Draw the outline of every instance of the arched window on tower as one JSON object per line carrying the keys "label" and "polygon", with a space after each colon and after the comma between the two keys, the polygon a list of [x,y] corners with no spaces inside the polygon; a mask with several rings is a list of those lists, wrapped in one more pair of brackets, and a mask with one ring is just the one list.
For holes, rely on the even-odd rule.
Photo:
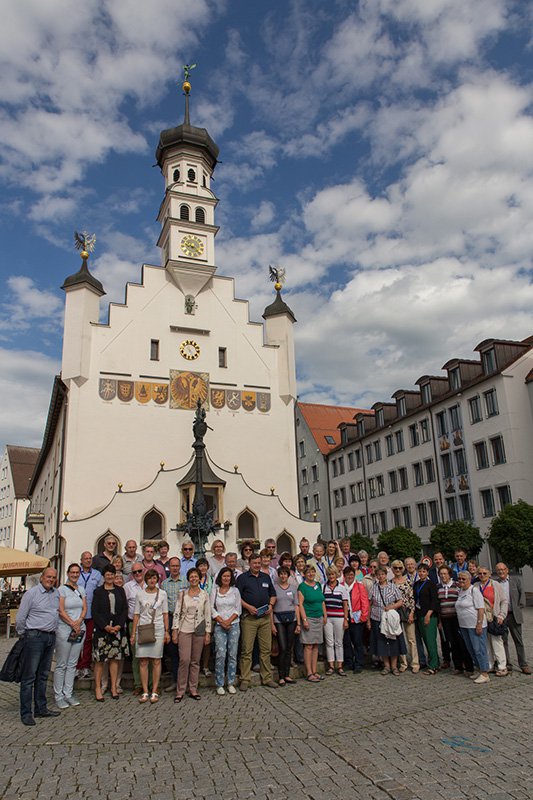
{"label": "arched window on tower", "polygon": [[189,214],[190,214],[188,206],[184,204],[180,206],[180,219],[183,220],[189,220]]}
{"label": "arched window on tower", "polygon": [[148,540],[161,539],[163,535],[164,521],[163,515],[153,506],[150,511],[146,513],[142,521],[142,540]]}
{"label": "arched window on tower", "polygon": [[173,173],[173,181],[175,182],[179,182],[180,178],[180,173],[179,169],[175,169]]}
{"label": "arched window on tower", "polygon": [[237,535],[239,540],[255,539],[257,531],[257,516],[247,508],[242,511],[237,520]]}
{"label": "arched window on tower", "polygon": [[196,180],[196,174],[194,169],[189,169],[188,172],[188,181],[191,182],[195,182]]}
{"label": "arched window on tower", "polygon": [[205,212],[203,208],[199,207],[197,207],[195,211],[195,220],[196,222],[201,224],[205,224]]}

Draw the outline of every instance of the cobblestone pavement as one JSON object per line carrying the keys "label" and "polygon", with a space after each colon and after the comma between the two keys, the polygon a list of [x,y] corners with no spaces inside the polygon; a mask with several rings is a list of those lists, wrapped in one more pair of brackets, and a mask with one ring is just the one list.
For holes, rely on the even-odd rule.
{"label": "cobblestone pavement", "polygon": [[[126,798],[220,800],[281,798],[322,800],[338,797],[378,800],[524,799],[533,797],[531,722],[533,718],[533,679],[515,670],[509,678],[493,678],[489,686],[476,686],[466,678],[444,673],[431,677],[406,673],[397,678],[366,671],[360,676],[332,677],[317,685],[299,681],[296,686],[276,690],[260,688],[221,697],[204,688],[200,703],[187,698],[177,707],[166,693],[157,705],[141,705],[130,694],[98,705],[88,692],[80,692],[82,706],[64,711],[58,719],[40,719],[33,729],[20,725],[17,685],[0,684],[1,751],[0,796],[3,800],[61,799],[74,796],[82,800],[122,800]],[[525,631],[528,650],[533,661],[533,609],[527,609]],[[0,644],[0,660],[8,652],[9,642]]]}

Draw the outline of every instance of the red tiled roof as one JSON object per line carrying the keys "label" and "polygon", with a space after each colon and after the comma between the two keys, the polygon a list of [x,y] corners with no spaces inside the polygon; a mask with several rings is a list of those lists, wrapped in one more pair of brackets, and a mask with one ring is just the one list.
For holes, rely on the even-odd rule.
{"label": "red tiled roof", "polygon": [[[325,455],[327,454],[341,443],[340,433],[337,426],[341,423],[354,423],[354,416],[360,412],[367,412],[367,409],[316,404],[299,402],[298,407],[312,434],[320,451]],[[326,442],[326,436],[333,437],[334,443]]]}
{"label": "red tiled roof", "polygon": [[29,483],[33,473],[40,451],[39,449],[26,447],[7,445],[7,451],[13,478],[13,483],[14,493],[16,498],[24,498],[28,497]]}

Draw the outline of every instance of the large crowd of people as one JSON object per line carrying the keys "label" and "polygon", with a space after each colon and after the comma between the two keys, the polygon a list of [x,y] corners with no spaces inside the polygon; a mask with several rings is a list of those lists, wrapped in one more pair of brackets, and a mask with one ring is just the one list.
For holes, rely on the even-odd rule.
{"label": "large crowd of people", "polygon": [[[342,677],[370,668],[384,675],[399,676],[407,670],[433,677],[442,669],[472,679],[474,684],[487,684],[490,673],[502,678],[510,672],[509,636],[514,640],[520,671],[530,675],[522,637],[524,597],[520,576],[510,575],[506,564],[497,563],[494,575],[459,548],[451,565],[440,552],[431,558],[393,560],[383,551],[372,559],[366,551],[350,552],[350,538],[313,545],[303,538],[298,555],[276,552],[276,542],[269,538],[258,552],[254,541],[243,542],[239,553],[225,552],[224,542],[216,539],[206,555],[196,559],[191,541],[183,541],[181,555],[169,556],[168,542],[145,542],[140,551],[134,539],[126,542],[124,555],[117,554],[117,540],[110,534],[104,541],[102,554],[81,553],[80,562],[68,565],[65,583],[58,587],[56,570],[47,567],[38,584],[24,594],[16,620],[17,633],[25,638],[20,693],[20,718],[25,725],[35,725],[35,717],[54,717],[80,702],[74,691],[76,679],[94,677],[94,700],[104,702],[107,688],[113,701],[123,694],[121,681],[125,660],[131,660],[135,696],[140,704],[160,701],[162,667],[170,672],[175,704],[187,695],[198,702],[200,673],[209,676],[214,667],[216,695],[249,690],[253,671],[259,672],[262,685],[271,688],[290,686],[301,671],[306,682],[317,684],[334,675]],[[53,683],[55,708],[48,708],[46,689],[54,651],[56,660]],[[304,666],[298,673],[290,669],[296,663]],[[321,653],[325,668],[318,669]]]}

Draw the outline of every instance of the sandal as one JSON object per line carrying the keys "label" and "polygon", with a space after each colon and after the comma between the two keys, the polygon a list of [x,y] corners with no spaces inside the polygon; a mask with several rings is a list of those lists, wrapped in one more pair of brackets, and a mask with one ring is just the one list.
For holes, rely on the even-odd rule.
{"label": "sandal", "polygon": [[431,668],[427,668],[423,673],[425,675],[431,676],[436,674],[436,670],[435,670]]}
{"label": "sandal", "polygon": [[153,692],[150,697],[150,703],[157,703],[159,700],[160,696],[158,693],[154,692]]}
{"label": "sandal", "polygon": [[278,681],[278,685],[280,686],[284,686],[286,684],[286,680],[284,679],[279,679]]}
{"label": "sandal", "polygon": [[306,679],[308,682],[317,683],[321,680],[314,674],[312,674],[308,676],[307,677]]}
{"label": "sandal", "polygon": [[330,667],[325,671],[325,675],[330,676],[334,674],[334,669]]}
{"label": "sandal", "polygon": [[150,699],[150,695],[147,693],[143,693],[139,698],[139,703],[145,703]]}
{"label": "sandal", "polygon": [[288,677],[286,678],[285,679],[285,683],[289,685],[295,685],[296,683],[297,682],[293,679],[289,677]]}
{"label": "sandal", "polygon": [[320,681],[321,681],[325,680],[325,676],[318,673],[314,673],[315,677]]}
{"label": "sandal", "polygon": [[341,668],[340,667],[337,671],[337,674],[342,677],[346,677],[346,672]]}
{"label": "sandal", "polygon": [[380,674],[384,676],[389,674],[390,672],[391,671],[387,668],[385,668],[381,670]]}
{"label": "sandal", "polygon": [[400,671],[396,668],[395,667],[392,671],[392,673],[394,676],[398,676],[400,675]]}
{"label": "sandal", "polygon": [[174,699],[174,703],[176,704],[180,703],[183,699],[183,696],[180,696],[176,695]]}

